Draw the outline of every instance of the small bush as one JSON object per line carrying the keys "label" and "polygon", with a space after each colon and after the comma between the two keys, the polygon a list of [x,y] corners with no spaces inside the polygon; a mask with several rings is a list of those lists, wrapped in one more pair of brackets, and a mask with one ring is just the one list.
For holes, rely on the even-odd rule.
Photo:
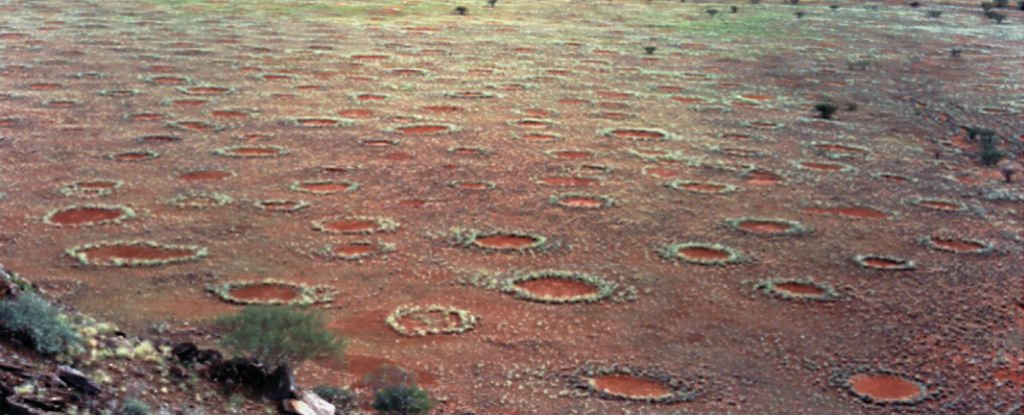
{"label": "small bush", "polygon": [[739,10],[738,6],[730,6],[730,13],[737,14]]}
{"label": "small bush", "polygon": [[917,1],[913,1],[909,4],[911,8],[916,8],[922,5],[921,4],[921,3]]}
{"label": "small bush", "polygon": [[413,385],[399,385],[382,389],[377,391],[373,404],[373,408],[379,412],[385,414],[410,415],[423,414],[428,413],[433,406],[433,403],[427,393],[427,392]]}
{"label": "small bush", "polygon": [[838,5],[836,5],[832,4],[834,5],[829,5],[830,10],[834,11],[838,10],[840,6]]}
{"label": "small bush", "polygon": [[1020,10],[1024,10],[1024,0],[1017,0],[1017,8]]}
{"label": "small bush", "polygon": [[466,15],[468,12],[468,8],[464,6],[457,6],[454,10],[455,13],[459,15]]}
{"label": "small bush", "polygon": [[328,330],[323,316],[315,311],[289,306],[248,306],[237,314],[223,317],[217,320],[217,325],[225,329],[227,333],[222,340],[223,345],[236,352],[247,354],[268,366],[276,366],[286,363],[297,363],[304,360],[341,355],[346,341]]}
{"label": "small bush", "polygon": [[39,352],[45,355],[52,355],[65,352],[70,348],[79,344],[80,340],[78,335],[58,309],[36,294],[31,292],[24,292],[16,298],[0,301],[0,326],[24,340]]}
{"label": "small bush", "polygon": [[986,12],[990,11],[991,9],[995,7],[995,3],[986,1],[980,3],[980,7]]}
{"label": "small bush", "polygon": [[323,399],[332,404],[336,407],[336,412],[340,412],[344,410],[354,409],[356,405],[356,394],[350,390],[327,385],[319,385],[313,388],[313,392]]}
{"label": "small bush", "polygon": [[984,135],[981,139],[981,149],[980,158],[983,165],[988,166],[993,166],[999,163],[1006,155],[1005,153],[998,148],[998,136],[993,134],[991,135]]}
{"label": "small bush", "polygon": [[828,120],[832,119],[832,116],[837,112],[839,108],[835,105],[830,103],[819,103],[814,106],[814,108],[819,114],[819,118]]}
{"label": "small bush", "polygon": [[935,10],[931,10],[927,12],[926,11],[926,16],[930,18],[940,18],[942,14],[942,11]]}
{"label": "small bush", "polygon": [[950,56],[953,58],[960,58],[962,55],[962,49],[958,48],[952,48],[950,51]]}
{"label": "small bush", "polygon": [[1007,8],[1009,5],[1009,0],[995,0],[993,1],[996,7],[1001,8]]}
{"label": "small bush", "polygon": [[657,49],[657,47],[653,46],[647,46],[643,48],[645,49],[644,50],[647,55],[653,55],[654,53]]}
{"label": "small bush", "polygon": [[712,8],[705,10],[705,13],[710,14],[708,15],[712,18],[716,17],[714,16],[720,12],[716,9]]}
{"label": "small bush", "polygon": [[144,403],[136,399],[128,398],[121,407],[116,413],[116,415],[149,415],[151,410],[149,406]]}
{"label": "small bush", "polygon": [[999,24],[1007,17],[1006,14],[990,10],[985,13],[985,16]]}
{"label": "small bush", "polygon": [[487,0],[487,3],[489,6],[490,7],[494,8],[498,0]]}
{"label": "small bush", "polygon": [[805,16],[806,14],[806,13],[802,11],[798,11],[793,14],[799,19]]}

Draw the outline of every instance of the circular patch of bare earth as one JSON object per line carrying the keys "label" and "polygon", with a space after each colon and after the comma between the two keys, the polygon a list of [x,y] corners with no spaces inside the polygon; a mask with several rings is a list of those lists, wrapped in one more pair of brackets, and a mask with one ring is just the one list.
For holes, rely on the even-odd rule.
{"label": "circular patch of bare earth", "polygon": [[534,272],[517,274],[505,281],[502,291],[513,295],[518,298],[539,302],[557,304],[596,302],[608,297],[613,293],[616,285],[600,277],[587,274],[565,271],[545,270]]}
{"label": "circular patch of bare earth", "polygon": [[934,198],[915,198],[910,201],[913,205],[936,211],[949,212],[961,212],[967,209],[966,205],[960,202],[950,200]]}
{"label": "circular patch of bare earth", "polygon": [[309,286],[273,279],[266,279],[261,281],[237,281],[208,286],[208,290],[225,301],[236,304],[270,304],[307,305],[319,303],[328,303],[333,301],[337,291],[326,285]]}
{"label": "circular patch of bare earth", "polygon": [[853,260],[859,265],[865,268],[886,271],[905,271],[915,269],[915,263],[910,260],[890,256],[871,254],[864,255],[856,255]]}
{"label": "circular patch of bare earth", "polygon": [[852,395],[866,403],[881,405],[912,405],[917,404],[929,398],[930,394],[927,385],[909,376],[884,370],[865,370],[834,375],[833,384],[845,389]]}
{"label": "circular patch of bare earth", "polygon": [[675,190],[693,193],[714,195],[731,193],[736,191],[737,187],[733,185],[720,183],[695,181],[689,180],[674,180],[674,181],[667,183],[666,186]]}
{"label": "circular patch of bare earth", "polygon": [[307,181],[298,181],[293,183],[290,188],[295,191],[310,193],[316,195],[325,195],[339,193],[347,193],[355,191],[359,188],[359,184],[345,180],[311,180]]}
{"label": "circular patch of bare earth", "polygon": [[87,244],[69,248],[66,253],[79,261],[82,265],[112,267],[157,266],[198,260],[206,256],[207,252],[206,248],[189,245],[179,245],[165,244],[149,241],[113,241]]}
{"label": "circular patch of bare earth", "polygon": [[213,150],[213,154],[226,157],[239,158],[270,158],[286,156],[289,152],[285,147],[270,145],[237,145],[218,148]]}
{"label": "circular patch of bare earth", "polygon": [[982,241],[964,238],[941,236],[933,236],[922,237],[922,242],[930,248],[939,251],[960,254],[982,254],[992,252],[993,248],[992,244]]}
{"label": "circular patch of bare earth", "polygon": [[694,393],[686,388],[681,382],[657,371],[638,369],[627,367],[600,367],[598,368],[585,368],[577,371],[574,375],[576,387],[586,390],[602,399],[617,400],[639,401],[654,404],[670,404],[691,401],[694,397]]}
{"label": "circular patch of bare earth", "polygon": [[726,265],[742,262],[742,254],[738,251],[732,248],[719,244],[696,242],[685,242],[683,243],[673,243],[662,247],[659,252],[664,258],[669,259],[678,260],[683,262],[701,265]]}
{"label": "circular patch of bare earth", "polygon": [[102,179],[87,179],[73,182],[63,186],[58,190],[61,194],[66,196],[87,198],[105,196],[112,194],[115,190],[123,185],[123,181]]}
{"label": "circular patch of bare earth", "polygon": [[664,141],[672,139],[672,135],[666,131],[658,129],[648,128],[613,128],[600,131],[600,134],[606,137],[617,139],[621,139],[633,141]]}
{"label": "circular patch of bare earth", "polygon": [[558,187],[590,187],[600,185],[600,180],[593,178],[566,176],[565,177],[559,176],[554,176],[550,177],[540,178],[539,183],[547,186]]}
{"label": "circular patch of bare earth", "polygon": [[441,135],[450,133],[459,130],[455,127],[447,124],[411,124],[397,127],[393,129],[393,132],[404,136],[418,136]]}
{"label": "circular patch of bare earth", "polygon": [[756,282],[754,289],[764,293],[764,294],[785,300],[798,301],[831,301],[839,298],[839,294],[832,286],[809,279],[767,279]]}
{"label": "circular patch of bare earth", "polygon": [[44,222],[50,225],[59,226],[88,226],[117,223],[135,216],[135,211],[129,207],[116,205],[76,205],[57,209],[47,214],[44,218]]}
{"label": "circular patch of bare earth", "polygon": [[747,218],[739,218],[726,221],[730,227],[741,232],[761,236],[793,236],[807,233],[809,230],[799,223],[791,220],[775,218],[758,218],[751,217]]}
{"label": "circular patch of bare earth", "polygon": [[491,252],[515,252],[520,253],[539,252],[549,249],[552,244],[546,236],[526,232],[497,230],[493,231],[481,231],[469,229],[453,229],[449,238],[450,242],[456,246],[480,249]]}
{"label": "circular patch of bare earth", "polygon": [[349,234],[368,234],[388,232],[393,232],[399,227],[398,223],[386,218],[355,216],[339,215],[318,220],[313,222],[313,229],[326,233]]}
{"label": "circular patch of bare earth", "polygon": [[271,199],[265,200],[258,200],[253,203],[255,207],[261,210],[273,212],[294,212],[310,206],[308,202],[301,200]]}
{"label": "circular patch of bare earth", "polygon": [[426,306],[401,306],[386,317],[386,323],[394,330],[400,334],[408,336],[423,336],[437,334],[461,334],[474,329],[479,318],[468,311],[454,307],[433,304]]}
{"label": "circular patch of bare earth", "polygon": [[194,170],[181,173],[178,176],[179,179],[186,182],[196,182],[221,180],[235,175],[235,173],[231,171],[211,169],[206,169],[202,170]]}
{"label": "circular patch of bare earth", "polygon": [[571,209],[585,209],[583,210],[608,208],[614,206],[614,201],[611,197],[599,195],[594,195],[579,193],[566,193],[552,196],[549,201],[555,205]]}
{"label": "circular patch of bare earth", "polygon": [[130,150],[109,155],[108,158],[114,161],[123,162],[138,162],[151,160],[159,157],[159,153],[148,150]]}

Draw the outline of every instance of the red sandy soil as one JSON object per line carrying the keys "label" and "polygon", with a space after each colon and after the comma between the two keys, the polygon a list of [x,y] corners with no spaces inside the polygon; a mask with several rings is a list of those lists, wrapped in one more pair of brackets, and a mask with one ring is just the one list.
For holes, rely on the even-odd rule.
{"label": "red sandy soil", "polygon": [[792,282],[786,282],[774,284],[773,288],[778,291],[798,296],[819,296],[825,293],[824,290],[812,284]]}
{"label": "red sandy soil", "polygon": [[726,251],[702,247],[686,247],[678,249],[677,253],[678,255],[686,258],[697,260],[724,260],[729,258],[730,254]]}
{"label": "red sandy soil", "polygon": [[614,395],[636,398],[655,398],[662,397],[670,393],[671,390],[658,382],[651,380],[629,375],[616,374],[598,376],[592,379],[593,385],[596,388]]}
{"label": "red sandy soil", "polygon": [[883,402],[912,401],[921,397],[922,393],[919,387],[913,382],[898,376],[883,374],[858,374],[853,376],[849,379],[850,385],[853,391],[859,394],[867,396],[875,400]]}
{"label": "red sandy soil", "polygon": [[258,284],[231,289],[230,294],[235,297],[243,300],[258,301],[271,301],[276,300],[286,302],[290,301],[298,297],[299,293],[294,287],[280,285]]}
{"label": "red sandy soil", "polygon": [[516,283],[515,285],[524,290],[540,297],[551,298],[565,298],[591,294],[595,293],[599,290],[591,285],[581,281],[561,278],[538,278]]}
{"label": "red sandy soil", "polygon": [[[1022,194],[1022,176],[1004,184],[997,169],[979,165],[977,143],[966,140],[962,125],[995,128],[1002,137],[1019,137],[1024,128],[1020,99],[1024,52],[1018,39],[1024,12],[1010,10],[1000,26],[981,17],[976,4],[841,3],[835,11],[816,1],[796,6],[643,1],[499,3],[493,8],[469,4],[469,16],[452,15],[450,3],[289,2],[291,10],[251,10],[257,2],[77,1],[0,3],[0,263],[51,290],[63,302],[137,332],[160,324],[188,339],[214,345],[215,337],[191,336],[217,317],[239,310],[204,289],[238,275],[329,285],[340,293],[334,303],[321,306],[333,331],[348,338],[347,360],[305,362],[296,373],[302,384],[352,385],[376,364],[388,361],[416,372],[446,414],[952,414],[1007,413],[1021,398],[1018,358],[1022,329],[1024,210],[1019,202],[985,198],[993,189]],[[636,292],[636,300],[559,305],[523,301],[491,289],[460,284],[467,276],[556,269],[597,275]],[[693,401],[670,404],[605,399],[575,387],[570,374],[590,364],[658,369],[696,392]],[[201,246],[209,251],[202,259],[162,267],[84,267],[64,252],[72,246],[118,240]],[[940,392],[913,406],[867,405],[830,379],[863,367],[903,373]],[[473,330],[459,335],[401,336],[384,322],[398,306],[432,304],[462,308],[481,318]],[[777,277],[813,279],[837,288],[837,302],[788,302],[752,289],[746,281]],[[661,257],[657,249],[683,240],[723,244],[744,253],[745,261],[728,267],[706,267]],[[133,220],[89,226],[50,226],[42,219],[52,210],[88,203],[128,206],[138,214]],[[312,222],[333,217],[388,217],[401,225],[365,246],[359,236],[315,231]],[[770,238],[731,229],[726,221],[740,217],[788,218],[816,231],[788,238]],[[921,244],[923,235],[947,235],[994,244],[987,255],[953,255]],[[481,238],[471,248],[450,243],[452,229],[528,232],[547,236],[552,248],[522,253],[535,240],[507,234]],[[168,259],[193,253],[128,245],[87,251],[92,258]],[[851,259],[865,252],[913,260],[917,269],[895,273],[864,269]],[[227,195],[238,203],[183,210],[168,202],[180,194]],[[359,261],[330,260],[325,247],[357,253],[386,246],[396,250]],[[698,183],[693,190],[718,192],[718,184],[736,186],[736,192],[708,195],[665,187],[671,179]],[[816,120],[813,105],[826,100],[840,105],[834,121]],[[800,161],[829,168],[838,162],[856,168],[841,174],[799,168]],[[256,201],[302,199],[311,205],[291,212],[287,203],[255,206]],[[603,209],[597,199],[558,197],[576,191],[611,198],[613,205]],[[490,192],[452,188],[458,183],[494,183]],[[291,189],[294,182],[310,187],[340,192],[313,195]],[[696,248],[687,254],[725,260],[727,253]],[[919,204],[930,199],[963,202],[967,207]],[[77,181],[80,197],[59,190]],[[739,13],[705,14],[735,5]],[[231,158],[214,151],[236,146]],[[159,396],[168,403],[192,397]],[[940,20],[923,15],[941,8]]]}
{"label": "red sandy soil", "polygon": [[110,245],[86,248],[81,251],[90,262],[101,263],[106,263],[116,260],[171,260],[185,257],[189,257],[195,254],[193,250],[157,247],[139,244],[128,244],[126,245]]}
{"label": "red sandy soil", "polygon": [[752,220],[747,220],[738,224],[739,228],[755,233],[774,234],[784,233],[790,230],[791,226],[790,224],[777,222]]}
{"label": "red sandy soil", "polygon": [[114,208],[80,207],[76,208],[62,210],[50,216],[49,220],[54,223],[64,225],[81,225],[117,219],[123,215],[124,211]]}

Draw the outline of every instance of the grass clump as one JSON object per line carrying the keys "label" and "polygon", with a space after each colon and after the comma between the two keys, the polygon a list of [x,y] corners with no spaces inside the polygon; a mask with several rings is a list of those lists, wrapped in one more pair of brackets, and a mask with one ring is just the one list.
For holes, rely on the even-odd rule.
{"label": "grass clump", "polygon": [[322,315],[312,310],[289,306],[248,306],[238,313],[220,318],[215,323],[226,331],[221,344],[237,353],[244,353],[269,366],[277,366],[287,363],[341,355],[345,346],[345,340],[337,336],[326,328],[326,321]]}
{"label": "grass clump", "polygon": [[424,414],[430,411],[433,407],[433,403],[426,391],[414,385],[398,385],[384,388],[376,392],[375,398],[373,404],[374,409],[383,414],[392,414],[405,415]]}
{"label": "grass clump", "polygon": [[336,409],[336,413],[348,413],[342,411],[354,409],[356,405],[356,394],[348,389],[343,389],[328,385],[319,385],[313,388],[313,392],[321,398],[334,405]]}
{"label": "grass clump", "polygon": [[151,411],[150,407],[143,402],[132,398],[128,398],[116,413],[116,415],[149,415]]}
{"label": "grass clump", "polygon": [[981,136],[980,145],[981,145],[980,160],[984,166],[994,166],[1000,162],[1006,155],[1003,151],[998,148],[999,137],[993,134]]}
{"label": "grass clump", "polygon": [[830,103],[819,103],[814,106],[815,111],[817,111],[821,119],[831,120],[833,116],[839,109],[837,105]]}
{"label": "grass clump", "polygon": [[66,352],[80,343],[80,337],[57,307],[52,305],[36,294],[31,292],[25,292],[12,299],[0,300],[0,327],[42,354],[47,355],[53,355]]}

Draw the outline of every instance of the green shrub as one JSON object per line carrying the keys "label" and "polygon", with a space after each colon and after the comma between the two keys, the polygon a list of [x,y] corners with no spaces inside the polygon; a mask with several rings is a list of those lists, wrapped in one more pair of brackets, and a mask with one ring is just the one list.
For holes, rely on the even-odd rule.
{"label": "green shrub", "polygon": [[217,325],[225,329],[226,333],[222,340],[224,346],[238,353],[244,353],[271,367],[286,363],[296,363],[306,360],[334,356],[340,356],[344,349],[345,341],[327,329],[323,316],[315,311],[291,306],[260,306],[246,306],[237,314],[223,317],[217,320]]}
{"label": "green shrub", "polygon": [[136,399],[128,398],[121,407],[116,414],[119,415],[150,415],[150,407],[144,403]]}
{"label": "green shrub", "polygon": [[1006,154],[998,148],[997,144],[999,139],[997,135],[993,134],[990,134],[981,136],[981,149],[980,158],[983,165],[988,166],[993,166],[997,164],[1004,158]]}
{"label": "green shrub", "polygon": [[373,404],[373,408],[379,412],[385,414],[409,415],[424,414],[429,412],[433,404],[426,391],[413,385],[399,385],[385,388],[377,391]]}
{"label": "green shrub", "polygon": [[319,385],[313,388],[313,392],[336,407],[336,413],[343,410],[354,409],[356,404],[356,394],[350,390],[327,385]]}
{"label": "green shrub", "polygon": [[78,335],[58,309],[36,294],[31,292],[24,292],[16,298],[0,301],[0,326],[15,335],[23,338],[40,353],[50,355],[66,352],[70,348],[79,344],[80,340]]}

